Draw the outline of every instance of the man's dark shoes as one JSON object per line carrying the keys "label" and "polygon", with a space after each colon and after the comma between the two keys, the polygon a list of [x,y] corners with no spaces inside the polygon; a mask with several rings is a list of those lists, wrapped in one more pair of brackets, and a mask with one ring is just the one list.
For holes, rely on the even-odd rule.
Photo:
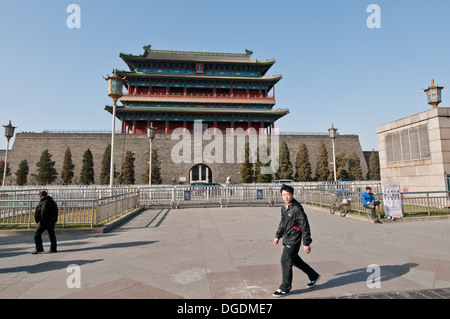
{"label": "man's dark shoes", "polygon": [[282,291],[281,289],[277,289],[272,295],[275,297],[283,297],[289,295],[290,292],[289,291],[287,292]]}
{"label": "man's dark shoes", "polygon": [[30,253],[32,254],[39,254],[45,252],[42,250],[35,250]]}
{"label": "man's dark shoes", "polygon": [[318,277],[314,280],[310,281],[307,285],[308,288],[313,288],[320,278],[320,275],[318,275]]}
{"label": "man's dark shoes", "polygon": [[57,253],[57,250],[49,250],[48,254],[49,253]]}

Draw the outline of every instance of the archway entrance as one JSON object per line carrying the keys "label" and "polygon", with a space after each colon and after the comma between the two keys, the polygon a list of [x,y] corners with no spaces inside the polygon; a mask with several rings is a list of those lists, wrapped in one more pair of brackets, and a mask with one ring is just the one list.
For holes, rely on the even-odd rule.
{"label": "archway entrance", "polygon": [[212,172],[210,168],[206,165],[202,164],[198,164],[191,168],[189,175],[190,183],[201,182],[208,183],[212,183]]}

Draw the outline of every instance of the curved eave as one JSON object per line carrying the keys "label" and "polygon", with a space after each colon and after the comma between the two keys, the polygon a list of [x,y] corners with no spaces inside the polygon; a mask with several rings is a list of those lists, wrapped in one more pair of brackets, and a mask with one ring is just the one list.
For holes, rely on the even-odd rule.
{"label": "curved eave", "polygon": [[228,98],[230,99],[222,98],[209,98],[201,97],[203,98],[189,97],[174,97],[144,96],[146,95],[139,96],[125,95],[120,98],[121,103],[128,102],[140,102],[144,103],[146,102],[155,103],[159,102],[166,103],[191,103],[222,104],[256,104],[271,105],[275,105],[276,101],[273,99],[250,99]]}
{"label": "curved eave", "polygon": [[[279,115],[283,116],[289,113],[289,109],[263,109],[227,108],[218,108],[198,107],[200,108],[192,107],[130,107],[116,106],[116,114],[123,112],[134,112],[138,113],[145,112],[158,112],[181,113],[213,113],[236,114],[250,114],[273,115]],[[112,114],[112,106],[105,106],[105,110]]]}
{"label": "curved eave", "polygon": [[207,75],[198,74],[194,75],[188,74],[176,74],[172,73],[168,74],[164,73],[147,73],[141,72],[119,71],[118,69],[117,74],[120,76],[125,77],[129,79],[134,77],[141,78],[160,78],[183,79],[193,79],[197,80],[201,79],[212,80],[225,80],[262,81],[275,81],[275,83],[282,79],[282,75],[276,75],[256,77],[233,76]]}

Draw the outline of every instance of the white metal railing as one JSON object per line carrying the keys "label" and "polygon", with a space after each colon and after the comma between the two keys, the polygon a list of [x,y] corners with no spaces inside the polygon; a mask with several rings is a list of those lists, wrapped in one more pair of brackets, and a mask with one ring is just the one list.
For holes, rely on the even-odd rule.
{"label": "white metal railing", "polygon": [[[264,184],[225,184],[221,185],[217,184],[200,186],[178,185],[140,186],[139,188],[141,205],[150,206],[159,205],[175,207],[194,205],[217,205],[221,207],[231,205],[251,205],[260,204],[273,206],[273,205],[282,203],[280,191],[281,183],[266,183]],[[377,181],[360,181],[358,182],[320,182],[292,183],[288,184],[294,187],[294,196],[300,199],[303,195],[303,193],[313,191],[322,194],[333,191],[345,189],[349,189],[353,192],[359,192],[367,186],[371,186],[374,191],[381,191],[381,184]]]}
{"label": "white metal railing", "polygon": [[[58,218],[57,225],[61,225],[63,228],[69,225],[89,225],[91,228],[113,216],[122,213],[139,206],[139,192],[128,192],[106,197],[98,198],[59,198],[55,197],[54,199],[58,206]],[[0,225],[4,226],[9,225],[25,225],[29,228],[36,225],[34,218],[35,209],[39,202],[39,199],[8,199],[2,198],[0,201]]]}
{"label": "white metal railing", "polygon": [[156,206],[160,205],[174,207],[200,205],[216,205],[221,207],[233,204],[244,204],[249,205],[256,204],[273,205],[281,200],[278,186],[270,185],[255,185],[233,186],[222,185],[212,186],[189,186],[178,185],[174,186],[154,187],[141,187],[139,192],[140,194],[140,204],[147,206]]}
{"label": "white metal railing", "polygon": [[[450,191],[432,191],[430,192],[404,192],[400,193],[402,212],[404,216],[408,215],[425,214],[430,215],[433,213],[450,213]],[[366,215],[368,211],[365,207],[363,207],[361,199],[362,191],[354,191],[347,189],[325,190],[306,189],[302,192],[301,199],[303,203],[315,205],[322,207],[329,207],[336,199],[335,195],[339,195],[350,200],[351,205],[350,210],[356,212],[360,215]],[[373,193],[375,199],[382,203],[377,207],[377,215],[384,215],[383,196],[382,192]]]}
{"label": "white metal railing", "polygon": [[[281,183],[251,184],[232,184],[179,185],[135,185],[115,186],[112,191],[108,186],[95,185],[87,186],[81,186],[11,187],[0,188],[0,225],[10,225],[25,224],[29,227],[34,224],[34,210],[39,201],[38,196],[39,190],[46,189],[58,204],[60,212],[58,223],[64,227],[71,224],[88,224],[92,227],[116,214],[140,206],[162,206],[176,208],[186,206],[201,206],[210,205],[222,207],[232,205],[266,205],[270,206],[282,204],[282,200],[280,192]],[[317,205],[323,207],[329,207],[336,199],[336,194],[340,195],[351,200],[350,210],[366,215],[367,211],[361,204],[361,195],[366,186],[370,186],[376,199],[383,202],[383,196],[380,181],[352,181],[350,182],[316,182],[290,183],[294,188],[294,197],[303,203]],[[404,214],[415,214],[424,213],[429,215],[439,212],[450,213],[450,192],[413,192],[401,193],[402,209]],[[377,210],[378,214],[384,213],[384,208],[382,203]]]}

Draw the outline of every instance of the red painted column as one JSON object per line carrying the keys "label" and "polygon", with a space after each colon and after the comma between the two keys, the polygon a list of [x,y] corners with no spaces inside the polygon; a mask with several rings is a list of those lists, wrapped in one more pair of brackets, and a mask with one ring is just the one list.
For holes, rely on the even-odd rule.
{"label": "red painted column", "polygon": [[168,134],[169,130],[169,122],[167,119],[165,122],[165,134]]}

